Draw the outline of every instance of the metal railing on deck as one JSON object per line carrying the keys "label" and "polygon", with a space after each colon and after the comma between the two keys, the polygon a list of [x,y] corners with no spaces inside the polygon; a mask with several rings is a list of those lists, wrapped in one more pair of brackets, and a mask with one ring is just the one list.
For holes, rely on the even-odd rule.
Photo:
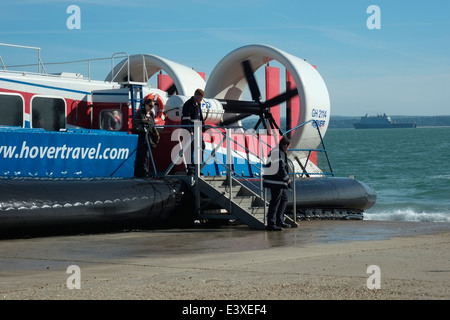
{"label": "metal railing on deck", "polygon": [[[312,131],[318,137],[309,141],[300,141],[298,147],[289,149],[293,158],[293,163],[297,164],[301,171],[296,171],[296,174],[301,177],[302,176],[310,177],[312,175],[327,175],[334,176],[330,161],[323,140],[318,121],[314,119],[312,119],[297,126],[283,134],[284,137],[291,132],[299,129]],[[317,164],[309,165],[314,153],[317,158]],[[307,170],[309,169],[316,168],[316,171]],[[309,135],[313,137],[313,134]]]}
{"label": "metal railing on deck", "polygon": [[[255,194],[263,200],[264,206],[264,220],[266,216],[266,194],[263,184],[263,167],[267,160],[266,157],[273,147],[266,142],[261,140],[259,136],[254,132],[248,131],[243,127],[238,126],[226,127],[215,127],[206,125],[209,133],[213,132],[222,137],[219,141],[213,141],[213,148],[207,157],[201,157],[200,151],[202,146],[198,147],[196,159],[202,158],[202,161],[194,161],[196,168],[194,177],[196,186],[198,186],[198,180],[202,171],[212,159],[219,166],[223,167],[228,180],[230,205],[233,200],[232,189],[233,187],[232,178],[244,180],[246,184],[254,186]],[[296,178],[316,174],[328,175],[333,175],[331,167],[319,128],[316,120],[311,120],[297,126],[283,135],[311,124],[312,130],[317,130],[320,148],[304,148],[288,149],[294,154],[299,152],[308,154],[304,159],[305,163],[301,163],[299,158],[287,159],[291,168],[289,173],[292,177],[292,190],[295,204],[296,202]],[[178,136],[179,145],[180,149],[177,155],[163,172],[157,172],[152,152],[150,151],[150,157],[155,176],[164,178],[167,177],[174,167],[177,164],[187,151],[183,147],[191,148],[193,140],[197,137],[201,142],[202,126],[194,126],[194,135],[191,135],[187,142],[181,143]],[[312,152],[323,153],[325,161],[329,168],[330,172],[310,172],[306,171]],[[237,129],[254,138],[258,141],[258,149],[259,155],[237,141],[231,138],[232,129]],[[248,176],[238,172],[234,165],[234,158],[240,158],[255,170],[249,170],[250,175]],[[216,157],[217,153],[223,148],[224,142],[226,146],[225,162]],[[166,128],[173,127],[186,129],[193,126],[183,125],[169,125],[165,126],[154,126],[158,128]],[[300,164],[301,172],[296,171],[295,163]],[[294,222],[296,219],[296,207],[294,204]],[[257,160],[256,162],[250,161],[250,156]],[[201,199],[197,194],[196,199]],[[200,209],[199,204],[197,204],[197,209]],[[234,150],[242,150],[242,152],[238,152]],[[268,149],[265,153],[263,148]],[[196,192],[199,192],[197,187]]]}
{"label": "metal railing on deck", "polygon": [[[39,74],[41,73],[41,69],[45,74],[46,72],[46,71],[43,63],[41,59],[41,48],[37,47],[26,46],[20,45],[8,44],[4,43],[0,43],[0,46],[10,47],[35,50],[37,51],[37,64],[33,64],[36,66],[37,65]],[[3,70],[7,70],[7,68],[1,56],[0,55],[0,60],[2,64]]]}
{"label": "metal railing on deck", "polygon": [[293,160],[288,159],[288,163],[292,165],[292,168],[289,173],[293,178],[291,186],[292,184],[293,188],[292,186],[293,197],[293,219],[295,223],[297,222],[296,207],[296,180],[295,167],[293,162],[291,161]]}
{"label": "metal railing on deck", "polygon": [[[104,61],[111,60],[111,74],[112,76],[110,81],[114,82],[116,76],[125,66],[127,69],[127,81],[130,82],[130,68],[129,57],[128,53],[124,52],[114,53],[111,57],[99,58],[94,58],[78,60],[59,62],[46,62],[45,65],[48,66],[54,65],[87,64],[87,79],[91,79],[91,66],[92,62]],[[37,50],[37,63],[14,65],[6,65],[1,55],[0,58],[0,64],[3,71],[9,71],[9,69],[26,68],[37,66],[37,74],[41,75],[56,76],[60,76],[54,74],[48,73],[41,58],[41,48],[37,47],[26,46],[2,43],[0,43],[0,46],[17,48],[26,49]],[[118,58],[122,58],[126,60],[122,66],[117,70],[114,70],[114,60]],[[147,70],[143,62],[143,79],[148,79]],[[144,54],[142,56],[143,61],[145,60]],[[23,70],[18,71],[11,71],[14,72],[22,72]]]}
{"label": "metal railing on deck", "polygon": [[[194,176],[196,189],[198,186],[198,181],[200,173],[212,159],[216,165],[224,167],[228,182],[228,190],[230,202],[230,210],[231,208],[231,201],[233,201],[233,185],[232,178],[245,180],[248,185],[252,185],[258,191],[254,194],[264,200],[264,217],[265,215],[265,196],[262,177],[263,165],[265,161],[265,157],[261,157],[256,154],[245,146],[231,138],[231,130],[242,129],[245,128],[237,126],[231,127],[215,127],[207,125],[205,127],[213,131],[223,138],[218,141],[214,141],[215,147],[205,160],[203,156],[203,161],[193,161],[196,167]],[[177,155],[166,169],[162,173],[158,173],[155,168],[155,162],[153,156],[150,150],[150,160],[154,169],[155,176],[160,177],[167,177],[174,167],[184,155],[190,149],[195,138],[197,136],[198,141],[203,141],[198,137],[201,132],[201,126],[194,126],[194,133],[187,142],[183,142],[179,141],[180,149]],[[248,161],[249,167],[254,168],[252,176],[246,176],[238,172],[233,168],[234,158],[241,158],[244,162]],[[260,155],[263,155],[262,149],[264,144],[271,149],[270,145],[260,140],[256,134],[251,132],[245,133],[256,138],[259,143],[258,147]],[[226,145],[225,163],[216,156],[219,150],[223,148],[224,141]],[[156,126],[157,128],[170,127],[183,128],[187,129],[193,126],[188,125],[170,125],[166,126]],[[259,160],[255,163],[246,158],[250,156],[254,157]],[[243,153],[233,151],[240,147]],[[200,158],[197,152],[197,158],[194,154],[194,160]],[[187,146],[188,150],[184,150],[183,146]],[[257,184],[250,180],[256,179]],[[201,199],[197,194],[196,199]],[[199,204],[197,204],[197,211],[199,208]],[[199,193],[198,188],[195,193]],[[235,148],[232,148],[233,143]]]}

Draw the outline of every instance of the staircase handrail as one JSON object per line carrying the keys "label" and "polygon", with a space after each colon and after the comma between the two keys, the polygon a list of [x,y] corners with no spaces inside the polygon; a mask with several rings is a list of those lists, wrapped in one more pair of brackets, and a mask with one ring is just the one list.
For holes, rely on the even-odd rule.
{"label": "staircase handrail", "polygon": [[[300,124],[284,133],[283,136],[287,136],[289,134],[293,131],[306,125],[312,123],[314,123],[314,127],[316,128],[318,135],[320,139],[320,142],[323,147],[322,149],[314,148],[306,148],[290,149],[287,151],[309,151],[309,156],[308,154],[307,160],[308,162],[310,154],[314,151],[319,152],[323,152],[325,155],[330,171],[329,173],[323,171],[319,173],[310,172],[306,172],[304,168],[304,172],[295,172],[295,174],[304,175],[329,175],[334,176],[334,174],[332,168],[325,145],[323,139],[322,135],[320,131],[320,127],[318,122],[316,119],[312,119]],[[307,161],[305,164],[305,169],[306,167]]]}

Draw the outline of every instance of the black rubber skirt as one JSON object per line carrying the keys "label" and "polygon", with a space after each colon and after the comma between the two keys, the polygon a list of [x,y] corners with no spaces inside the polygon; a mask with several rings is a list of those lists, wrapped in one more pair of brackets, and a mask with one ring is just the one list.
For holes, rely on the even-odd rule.
{"label": "black rubber skirt", "polygon": [[[173,223],[182,205],[184,194],[182,183],[175,180],[141,179],[30,179],[22,178],[20,179],[0,179],[0,237],[12,234],[33,231],[62,233],[65,229],[71,232],[78,230],[82,232],[91,230],[108,229],[112,227],[123,228],[152,228],[169,222]],[[183,213],[189,215],[189,211]]]}

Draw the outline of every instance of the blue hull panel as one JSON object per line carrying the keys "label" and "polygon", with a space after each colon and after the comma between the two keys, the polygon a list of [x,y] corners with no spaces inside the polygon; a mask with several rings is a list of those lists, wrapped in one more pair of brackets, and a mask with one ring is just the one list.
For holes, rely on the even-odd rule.
{"label": "blue hull panel", "polygon": [[67,178],[116,177],[131,178],[134,174],[135,153],[137,144],[137,135],[120,132],[112,132],[101,130],[95,130],[79,129],[56,132],[39,129],[29,129],[13,127],[0,127],[0,176],[9,177],[34,177]]}

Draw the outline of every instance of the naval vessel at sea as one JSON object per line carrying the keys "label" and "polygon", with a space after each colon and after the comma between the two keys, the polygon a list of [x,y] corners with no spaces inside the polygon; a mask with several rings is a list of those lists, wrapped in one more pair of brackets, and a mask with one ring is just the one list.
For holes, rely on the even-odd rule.
{"label": "naval vessel at sea", "polygon": [[417,128],[417,122],[396,122],[384,113],[382,115],[370,116],[366,115],[361,118],[359,122],[353,124],[355,129],[367,129],[388,128]]}

